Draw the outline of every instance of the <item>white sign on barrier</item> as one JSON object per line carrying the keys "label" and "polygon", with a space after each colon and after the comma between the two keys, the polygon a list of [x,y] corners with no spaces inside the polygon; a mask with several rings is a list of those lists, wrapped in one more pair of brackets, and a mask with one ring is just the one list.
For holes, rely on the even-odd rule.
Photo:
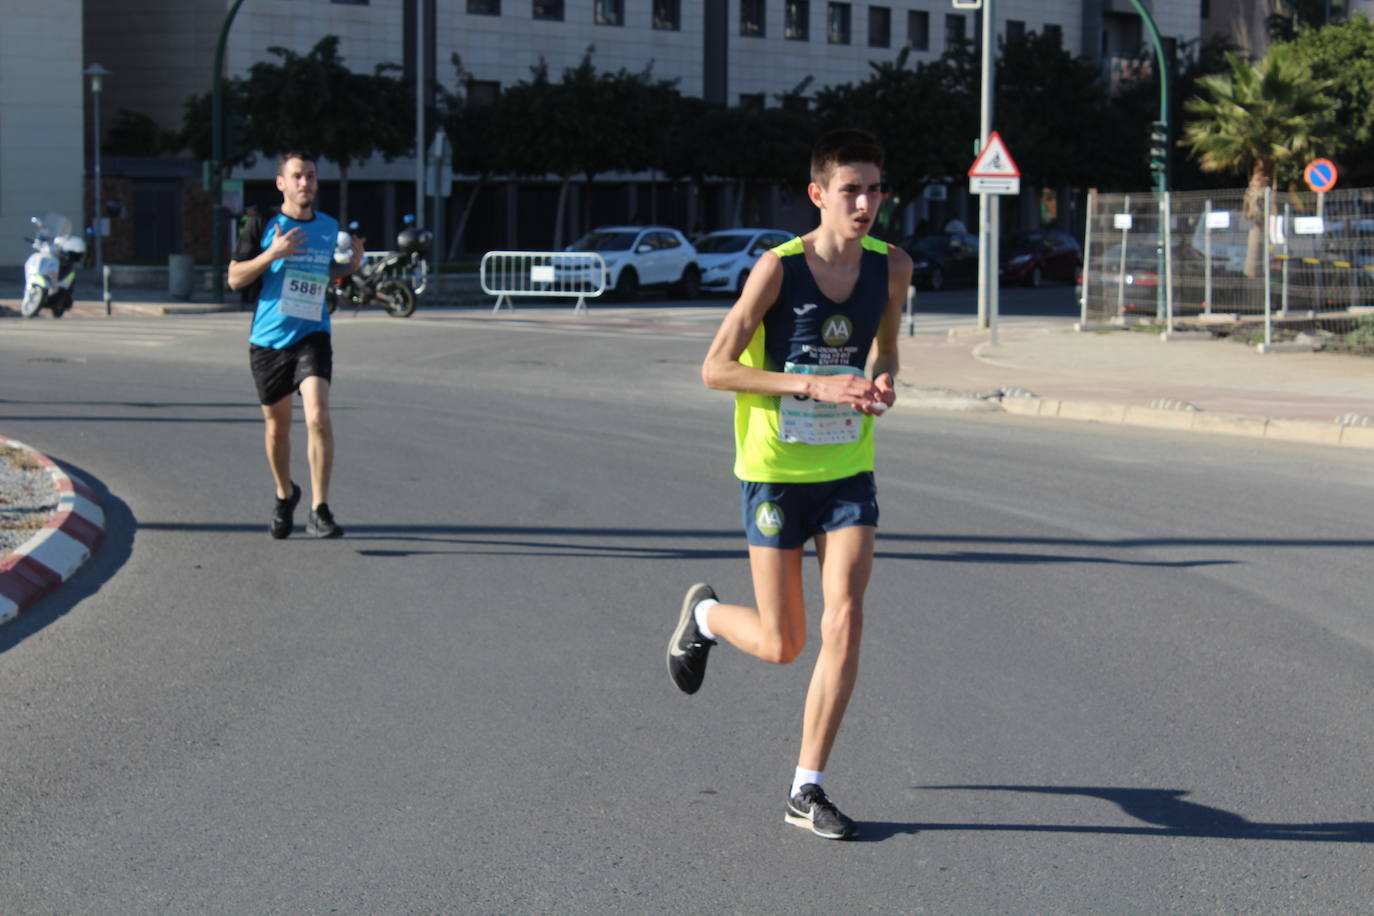
{"label": "white sign on barrier", "polygon": [[1222,229],[1229,228],[1231,224],[1230,211],[1226,210],[1216,210],[1207,212],[1206,217],[1206,228],[1211,229]]}
{"label": "white sign on barrier", "polygon": [[1128,230],[1132,228],[1133,219],[1131,213],[1115,213],[1113,216],[1113,228],[1120,230]]}
{"label": "white sign on barrier", "polygon": [[1294,233],[1302,235],[1318,235],[1324,233],[1324,218],[1316,216],[1300,216],[1294,218]]}

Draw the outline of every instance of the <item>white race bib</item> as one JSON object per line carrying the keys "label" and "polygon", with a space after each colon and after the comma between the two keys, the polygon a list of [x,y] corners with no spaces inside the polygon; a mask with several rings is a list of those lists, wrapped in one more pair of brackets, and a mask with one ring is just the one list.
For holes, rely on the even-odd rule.
{"label": "white race bib", "polygon": [[281,313],[288,316],[315,322],[321,321],[328,280],[327,274],[319,274],[297,269],[286,269],[278,306]]}
{"label": "white race bib", "polygon": [[[845,443],[858,441],[862,427],[862,415],[849,405],[817,401],[801,395],[779,397],[779,439],[784,442],[816,445]],[[862,370],[849,366],[821,366],[787,363],[783,370],[788,373],[826,375],[847,374],[862,375]]]}

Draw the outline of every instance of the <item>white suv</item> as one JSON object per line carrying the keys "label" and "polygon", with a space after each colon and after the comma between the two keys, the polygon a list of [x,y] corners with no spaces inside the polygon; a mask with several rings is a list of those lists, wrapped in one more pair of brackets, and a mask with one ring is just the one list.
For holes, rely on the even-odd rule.
{"label": "white suv", "polygon": [[569,251],[594,251],[602,255],[606,268],[606,288],[622,299],[632,299],[646,286],[669,287],[680,297],[691,299],[699,293],[701,273],[696,251],[690,242],[678,230],[660,226],[608,226],[595,229],[565,249]]}
{"label": "white suv", "polygon": [[697,239],[695,243],[703,273],[702,286],[709,291],[741,293],[752,268],[761,254],[794,238],[794,233],[768,228],[743,228],[716,231]]}

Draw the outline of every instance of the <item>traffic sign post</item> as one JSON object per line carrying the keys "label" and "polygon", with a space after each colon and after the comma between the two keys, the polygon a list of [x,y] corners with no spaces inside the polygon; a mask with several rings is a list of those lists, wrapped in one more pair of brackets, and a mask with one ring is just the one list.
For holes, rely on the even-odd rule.
{"label": "traffic sign post", "polygon": [[1317,210],[1317,218],[1320,222],[1324,217],[1324,199],[1327,192],[1334,188],[1337,182],[1338,172],[1336,167],[1329,159],[1319,158],[1313,160],[1306,165],[1304,171],[1304,179],[1309,188],[1317,194],[1318,205]]}
{"label": "traffic sign post", "polygon": [[1020,189],[1020,171],[1000,135],[993,129],[969,170],[970,192],[980,195],[980,213],[987,216],[980,220],[979,266],[980,284],[980,327],[985,316],[992,343],[997,341],[996,320],[999,276],[997,195],[1018,194]]}

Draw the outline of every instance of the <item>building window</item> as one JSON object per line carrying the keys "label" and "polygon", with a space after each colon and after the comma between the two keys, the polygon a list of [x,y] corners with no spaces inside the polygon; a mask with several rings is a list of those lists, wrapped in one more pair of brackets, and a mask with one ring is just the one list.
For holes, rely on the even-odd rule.
{"label": "building window", "polygon": [[868,43],[870,47],[891,47],[891,11],[889,7],[883,6],[869,6],[868,33]]}
{"label": "building window", "polygon": [[602,25],[624,25],[623,0],[595,0],[594,7],[594,23]]}
{"label": "building window", "polygon": [[1200,0],[1200,16],[1202,19],[1206,19],[1210,18],[1210,0]]}
{"label": "building window", "polygon": [[851,3],[831,2],[828,7],[827,28],[827,36],[829,44],[839,44],[846,45],[851,43]]}
{"label": "building window", "polygon": [[680,11],[680,0],[654,0],[652,22],[654,29],[667,30],[679,30],[681,26]]}
{"label": "building window", "polygon": [[740,35],[750,37],[764,37],[766,33],[765,10],[765,0],[741,0],[740,7]]}
{"label": "building window", "polygon": [[470,14],[500,16],[500,0],[467,0],[467,12]]}
{"label": "building window", "polygon": [[960,14],[946,14],[946,49],[953,49],[967,40],[967,23],[965,17]]}
{"label": "building window", "polygon": [[765,107],[765,97],[764,93],[742,93],[739,98],[739,107],[744,110],[751,111],[762,111]]}
{"label": "building window", "polygon": [[809,41],[809,0],[787,0],[785,7],[784,37],[790,40]]}
{"label": "building window", "polygon": [[1043,28],[1043,34],[1047,39],[1051,40],[1054,46],[1062,48],[1063,38],[1062,27],[1057,24],[1046,24]]}
{"label": "building window", "polygon": [[488,81],[471,79],[467,82],[466,102],[467,108],[481,108],[495,103],[500,93],[500,81]]}
{"label": "building window", "polygon": [[1026,32],[1025,22],[1018,20],[1007,20],[1006,25],[1006,33],[1005,37],[1007,42],[1019,42],[1024,40]]}
{"label": "building window", "polygon": [[532,15],[535,20],[563,21],[564,17],[563,4],[562,0],[533,0],[532,7]]}
{"label": "building window", "polygon": [[908,13],[908,31],[907,40],[913,50],[922,51],[929,51],[929,13],[925,11],[913,11]]}

